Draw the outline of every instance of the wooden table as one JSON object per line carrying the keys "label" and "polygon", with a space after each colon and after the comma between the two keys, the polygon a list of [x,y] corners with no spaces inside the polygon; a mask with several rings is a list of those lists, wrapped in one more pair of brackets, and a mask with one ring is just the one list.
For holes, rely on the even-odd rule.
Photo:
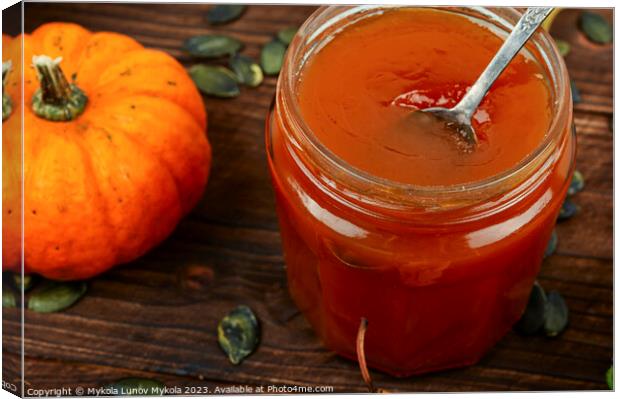
{"label": "wooden table", "polygon": [[[54,314],[25,313],[25,385],[32,388],[93,387],[127,376],[153,377],[172,387],[209,387],[237,385],[330,385],[337,392],[366,392],[356,363],[342,359],[324,349],[288,296],[273,196],[266,165],[263,124],[277,81],[269,77],[258,89],[245,89],[235,100],[204,99],[209,115],[208,135],[213,146],[214,158],[210,182],[204,200],[165,243],[134,263],[119,267],[92,280],[86,297],[69,310]],[[565,10],[558,16],[551,33],[570,42],[573,49],[566,62],[584,100],[575,106],[575,123],[578,134],[578,167],[586,178],[586,189],[574,199],[582,210],[576,217],[558,225],[559,251],[545,261],[539,280],[547,290],[557,289],[565,296],[572,315],[569,329],[557,339],[509,334],[475,366],[405,379],[394,378],[373,371],[377,386],[396,391],[462,391],[606,389],[605,372],[612,362],[612,163],[612,86],[612,46],[593,45],[577,29],[578,10]],[[207,5],[47,4],[26,3],[26,28],[27,32],[44,22],[61,20],[77,22],[92,30],[113,30],[133,36],[147,46],[163,49],[189,66],[193,61],[180,50],[182,41],[190,36],[214,31],[230,33],[246,43],[246,54],[257,57],[260,47],[281,27],[300,24],[315,8],[298,6],[251,6],[241,20],[213,29],[205,23]],[[237,304],[247,304],[255,310],[264,326],[259,350],[237,367],[230,364],[217,345],[216,332],[217,321]],[[19,365],[19,310],[4,309],[4,380],[16,382]],[[610,11],[599,11],[611,18]]]}

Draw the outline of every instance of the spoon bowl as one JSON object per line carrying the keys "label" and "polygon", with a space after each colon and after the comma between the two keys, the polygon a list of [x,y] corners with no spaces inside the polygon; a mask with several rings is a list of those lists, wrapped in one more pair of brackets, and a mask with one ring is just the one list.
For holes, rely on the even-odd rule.
{"label": "spoon bowl", "polygon": [[456,108],[431,107],[421,111],[435,116],[435,117],[444,121],[448,127],[449,127],[459,135],[468,145],[473,146],[477,145],[478,139],[472,125],[470,117],[459,109],[455,107]]}

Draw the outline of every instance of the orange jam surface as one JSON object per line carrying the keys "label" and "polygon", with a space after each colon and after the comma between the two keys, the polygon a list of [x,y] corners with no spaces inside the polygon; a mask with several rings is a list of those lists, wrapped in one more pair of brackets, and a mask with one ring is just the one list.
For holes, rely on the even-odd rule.
{"label": "orange jam surface", "polygon": [[501,39],[488,29],[466,18],[446,12],[421,9],[410,9],[386,12],[360,21],[340,32],[304,66],[298,97],[303,118],[321,142],[330,150],[349,164],[372,175],[404,183],[432,186],[468,183],[491,177],[514,167],[541,143],[550,123],[550,95],[539,64],[521,54],[514,59],[492,87],[475,114],[473,124],[479,138],[479,144],[474,152],[462,152],[446,134],[403,123],[409,112],[433,106],[450,107],[457,103],[482,72],[502,43]]}

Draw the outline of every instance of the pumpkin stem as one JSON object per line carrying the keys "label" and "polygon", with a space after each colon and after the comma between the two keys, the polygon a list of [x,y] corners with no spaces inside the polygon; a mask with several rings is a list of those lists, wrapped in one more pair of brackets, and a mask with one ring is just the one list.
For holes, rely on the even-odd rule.
{"label": "pumpkin stem", "polygon": [[6,120],[12,112],[13,108],[12,100],[8,95],[5,90],[6,83],[8,75],[12,67],[12,63],[9,59],[8,61],[2,63],[2,121]]}
{"label": "pumpkin stem", "polygon": [[59,65],[62,60],[61,56],[53,60],[44,54],[39,56],[33,56],[33,64],[37,72],[41,87],[35,93],[32,100],[32,106],[34,111],[38,116],[51,121],[66,121],[73,120],[84,111],[88,99],[84,92],[73,83],[70,84],[65,77]]}

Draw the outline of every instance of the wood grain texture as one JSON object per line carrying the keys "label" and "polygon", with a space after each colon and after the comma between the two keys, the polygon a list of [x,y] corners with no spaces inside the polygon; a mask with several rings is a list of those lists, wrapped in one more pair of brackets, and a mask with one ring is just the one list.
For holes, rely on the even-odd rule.
{"label": "wood grain texture", "polygon": [[[25,313],[25,387],[40,388],[98,386],[123,377],[136,376],[155,378],[170,386],[223,387],[239,384],[258,385],[330,385],[337,392],[366,392],[356,364],[338,357],[324,349],[288,296],[277,221],[264,150],[264,120],[275,89],[276,78],[270,77],[258,89],[243,88],[241,96],[234,100],[204,99],[209,115],[209,134],[214,156],[210,185],[201,203],[166,242],[139,260],[92,279],[87,297],[67,311],[55,314]],[[604,374],[613,359],[612,187],[613,144],[612,47],[590,44],[577,29],[578,10],[565,10],[557,17],[552,33],[572,44],[572,51],[566,61],[573,79],[581,91],[583,102],[575,106],[575,123],[578,134],[578,167],[586,178],[586,189],[574,198],[581,209],[579,216],[558,225],[559,251],[545,261],[539,280],[547,290],[557,289],[564,295],[571,311],[571,324],[560,338],[521,337],[511,332],[475,366],[401,380],[373,371],[376,386],[395,391],[470,391],[606,389]],[[246,42],[244,53],[257,58],[261,47],[281,28],[301,23],[315,8],[296,6],[251,6],[239,21],[212,29],[204,17],[210,5],[50,4],[26,3],[26,31],[46,22],[59,20],[79,23],[92,30],[111,30],[129,34],[147,46],[163,49],[188,66],[195,62],[180,50],[183,40],[198,33],[225,32]],[[253,308],[262,322],[262,345],[239,366],[232,366],[216,344],[217,321],[229,310],[242,302]],[[4,349],[14,359],[4,365],[6,375],[18,362],[20,313],[16,310],[3,309],[5,334]],[[609,11],[598,11],[610,18]]]}

